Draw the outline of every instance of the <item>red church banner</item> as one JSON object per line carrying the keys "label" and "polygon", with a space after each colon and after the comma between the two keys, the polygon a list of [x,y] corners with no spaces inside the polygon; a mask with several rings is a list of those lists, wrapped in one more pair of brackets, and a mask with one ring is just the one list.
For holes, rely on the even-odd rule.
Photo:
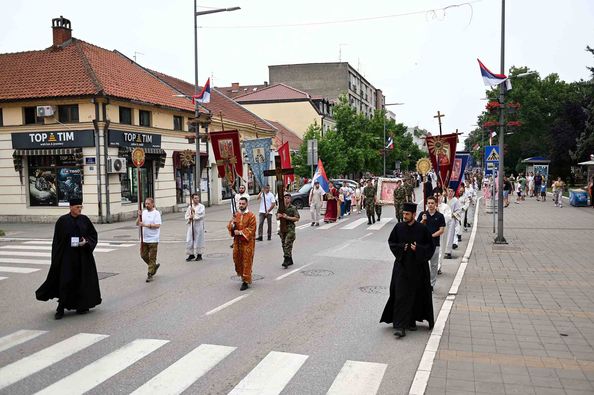
{"label": "red church banner", "polygon": [[[284,169],[291,168],[291,159],[289,147],[289,143],[286,142],[280,146],[278,150],[281,160],[281,167]],[[290,183],[294,182],[294,174],[290,174],[283,176],[285,186]]]}
{"label": "red church banner", "polygon": [[457,139],[458,141],[458,135],[456,133],[452,134],[437,136],[426,136],[426,142],[428,147],[429,155],[433,167],[436,171],[438,178],[438,185],[444,188],[448,185],[451,177],[452,170],[455,160]]}
{"label": "red church banner", "polygon": [[231,186],[235,180],[235,175],[243,176],[243,168],[239,134],[238,130],[230,130],[232,131],[213,132],[209,133],[218,170],[219,178],[225,178]]}

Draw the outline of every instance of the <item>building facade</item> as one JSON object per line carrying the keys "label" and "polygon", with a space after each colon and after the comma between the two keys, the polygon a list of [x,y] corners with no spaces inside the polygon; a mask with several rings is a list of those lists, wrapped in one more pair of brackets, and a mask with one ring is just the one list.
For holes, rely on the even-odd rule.
{"label": "building facade", "polygon": [[[47,222],[63,214],[70,198],[82,198],[86,213],[95,222],[112,222],[134,217],[138,207],[138,191],[142,198],[154,196],[157,207],[164,212],[175,211],[187,205],[190,192],[195,191],[194,179],[196,151],[188,137],[196,133],[190,125],[195,109],[187,93],[175,85],[183,83],[192,87],[189,96],[194,93],[194,86],[172,77],[146,69],[117,51],[109,51],[73,37],[70,21],[64,18],[52,19],[53,45],[43,50],[0,54],[0,209],[0,221]],[[275,135],[276,128],[219,93],[213,92],[211,101],[204,110],[216,115],[210,124],[200,126],[200,133],[205,137],[207,130],[238,129],[242,139]],[[218,177],[208,141],[204,139],[200,145],[201,188],[203,201],[217,204],[226,197],[226,187]],[[131,153],[136,146],[144,149],[147,157],[140,168],[133,167]],[[250,174],[246,166],[244,174]]]}

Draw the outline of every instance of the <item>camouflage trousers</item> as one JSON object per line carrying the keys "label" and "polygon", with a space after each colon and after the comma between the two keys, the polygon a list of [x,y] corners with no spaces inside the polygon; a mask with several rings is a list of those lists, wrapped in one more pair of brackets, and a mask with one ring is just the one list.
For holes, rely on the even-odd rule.
{"label": "camouflage trousers", "polygon": [[382,206],[378,204],[376,204],[375,207],[375,212],[378,218],[381,216],[382,212]]}
{"label": "camouflage trousers", "polygon": [[280,233],[280,234],[284,257],[291,257],[292,259],[292,251],[294,242],[296,238],[296,235],[294,231],[289,231],[285,233]]}
{"label": "camouflage trousers", "polygon": [[374,203],[366,203],[365,206],[366,210],[366,214],[368,217],[376,215],[375,214],[374,210],[376,210],[376,207]]}
{"label": "camouflage trousers", "polygon": [[395,209],[395,213],[397,221],[399,222],[403,221],[403,203],[399,203],[399,202],[394,204]]}

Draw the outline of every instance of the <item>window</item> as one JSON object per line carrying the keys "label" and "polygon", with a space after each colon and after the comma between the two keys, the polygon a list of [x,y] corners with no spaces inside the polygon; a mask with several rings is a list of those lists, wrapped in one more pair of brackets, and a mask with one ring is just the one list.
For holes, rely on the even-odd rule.
{"label": "window", "polygon": [[29,156],[28,161],[29,187],[29,203],[31,207],[40,206],[63,206],[68,207],[70,199],[75,198],[82,199],[82,170],[75,155],[57,155],[55,156]]}
{"label": "window", "polygon": [[141,126],[150,127],[151,125],[151,111],[139,110],[139,125]]}
{"label": "window", "polygon": [[77,104],[73,105],[62,105],[58,106],[58,112],[59,122],[64,123],[72,123],[79,122],[79,114],[78,105]]}
{"label": "window", "polygon": [[132,123],[132,109],[130,108],[120,106],[119,109],[119,114],[120,124],[127,124],[131,125]]}
{"label": "window", "polygon": [[43,117],[37,117],[36,111],[36,107],[34,106],[32,107],[25,107],[24,110],[24,124],[44,124]]}
{"label": "window", "polygon": [[141,194],[141,200],[143,203],[145,198],[154,196],[153,179],[153,160],[147,159],[142,168],[141,166],[139,173],[137,170],[133,165],[130,156],[127,159],[127,173],[123,173],[120,178],[121,188],[121,197],[122,203],[138,203],[138,189],[139,185],[138,178],[138,173],[140,174],[140,185],[142,189]]}
{"label": "window", "polygon": [[173,119],[173,129],[175,130],[179,130],[179,131],[183,130],[183,116],[175,116],[174,114]]}

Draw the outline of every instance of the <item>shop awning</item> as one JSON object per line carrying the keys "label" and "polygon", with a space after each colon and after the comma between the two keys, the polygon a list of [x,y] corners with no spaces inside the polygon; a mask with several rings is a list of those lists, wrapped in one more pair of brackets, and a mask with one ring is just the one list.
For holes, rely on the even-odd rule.
{"label": "shop awning", "polygon": [[74,155],[78,153],[82,153],[82,148],[50,148],[46,149],[16,149],[13,154],[13,156],[43,156],[66,155]]}

